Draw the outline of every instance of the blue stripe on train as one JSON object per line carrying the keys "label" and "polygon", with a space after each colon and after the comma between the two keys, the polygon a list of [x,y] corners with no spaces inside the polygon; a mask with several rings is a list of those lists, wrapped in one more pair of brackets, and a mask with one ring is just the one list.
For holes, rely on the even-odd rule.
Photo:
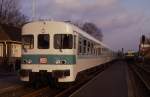
{"label": "blue stripe on train", "polygon": [[25,62],[23,61],[32,60],[32,63],[30,64],[39,64],[40,62],[40,58],[44,58],[43,57],[48,59],[48,63],[46,64],[56,64],[56,61],[59,60],[66,60],[66,64],[76,64],[76,56],[74,55],[22,55],[22,61],[23,65]]}

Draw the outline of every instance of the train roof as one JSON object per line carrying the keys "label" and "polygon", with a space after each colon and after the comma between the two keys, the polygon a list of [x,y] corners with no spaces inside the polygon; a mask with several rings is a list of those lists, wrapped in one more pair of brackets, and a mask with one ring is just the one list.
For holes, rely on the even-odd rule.
{"label": "train roof", "polygon": [[103,43],[91,35],[84,31],[78,27],[72,24],[69,24],[72,26],[73,30],[77,31],[79,33],[85,37],[87,37],[91,40],[99,44],[100,44],[106,48],[108,48],[108,46]]}
{"label": "train roof", "polygon": [[103,47],[108,48],[110,48],[108,46],[100,41],[89,34],[78,27],[70,22],[58,21],[52,21],[48,20],[44,21],[46,20],[43,20],[39,21],[35,21],[29,22],[24,25],[25,26],[28,24],[32,24],[44,22],[51,23],[61,23],[66,25],[70,27],[72,27],[73,30],[82,35],[85,37],[89,37],[87,38],[97,43],[102,45]]}

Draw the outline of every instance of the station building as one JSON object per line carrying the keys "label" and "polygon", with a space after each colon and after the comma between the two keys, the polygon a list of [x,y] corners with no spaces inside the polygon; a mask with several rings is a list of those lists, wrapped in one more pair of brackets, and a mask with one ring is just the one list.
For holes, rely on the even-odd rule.
{"label": "station building", "polygon": [[0,72],[14,72],[20,68],[21,50],[21,28],[14,27],[10,25],[4,24],[0,24]]}

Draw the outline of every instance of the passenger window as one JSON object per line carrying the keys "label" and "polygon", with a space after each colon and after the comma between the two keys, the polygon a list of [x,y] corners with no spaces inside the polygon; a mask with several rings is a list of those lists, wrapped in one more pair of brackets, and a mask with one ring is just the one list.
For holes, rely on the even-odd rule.
{"label": "passenger window", "polygon": [[32,35],[24,35],[22,36],[23,48],[28,49],[33,49],[34,47],[34,36]]}
{"label": "passenger window", "polygon": [[101,48],[99,48],[99,56],[101,53]]}
{"label": "passenger window", "polygon": [[38,37],[38,48],[41,49],[48,49],[49,47],[49,35],[47,34],[39,34]]}
{"label": "passenger window", "polygon": [[76,49],[76,35],[74,35],[74,49]]}
{"label": "passenger window", "polygon": [[78,50],[78,54],[81,54],[82,52],[82,40],[83,39],[79,38]]}
{"label": "passenger window", "polygon": [[70,34],[56,34],[54,37],[54,48],[57,49],[72,49],[73,47],[73,36]]}
{"label": "passenger window", "polygon": [[88,42],[88,47],[87,51],[90,55],[90,42]]}
{"label": "passenger window", "polygon": [[86,53],[86,48],[87,44],[85,39],[83,42],[84,47],[83,45],[83,53]]}

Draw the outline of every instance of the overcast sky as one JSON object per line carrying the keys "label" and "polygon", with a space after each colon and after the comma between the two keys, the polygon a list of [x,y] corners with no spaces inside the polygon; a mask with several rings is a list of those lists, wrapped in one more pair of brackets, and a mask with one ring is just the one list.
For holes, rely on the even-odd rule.
{"label": "overcast sky", "polygon": [[[149,9],[150,9],[149,3],[150,5],[150,0],[35,0],[36,2],[36,17],[37,19],[42,18],[46,18],[56,20],[70,20],[84,22],[92,22],[96,24],[100,29],[101,27],[104,37],[104,43],[105,43],[110,47],[115,50],[117,50],[123,48],[126,50],[138,50],[138,47],[139,39],[142,34],[146,34],[150,33],[150,13]],[[30,18],[32,18],[32,0],[21,0],[21,12],[22,12]]]}

